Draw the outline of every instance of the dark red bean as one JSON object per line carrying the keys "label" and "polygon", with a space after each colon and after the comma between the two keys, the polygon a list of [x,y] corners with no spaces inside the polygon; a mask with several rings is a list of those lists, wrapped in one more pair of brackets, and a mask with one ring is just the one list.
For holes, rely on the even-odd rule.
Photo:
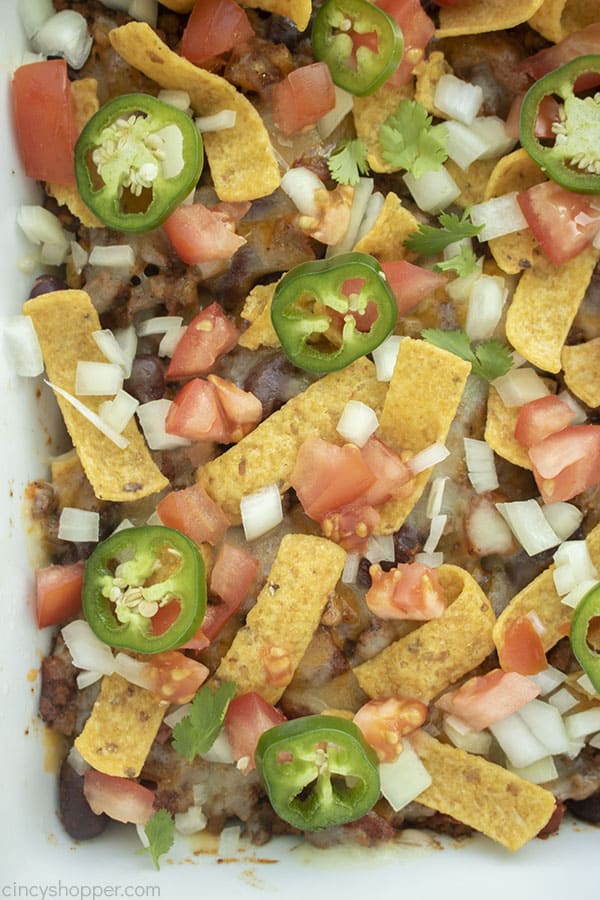
{"label": "dark red bean", "polygon": [[76,840],[86,840],[96,837],[105,830],[109,822],[109,817],[103,814],[97,816],[91,809],[83,793],[83,776],[79,775],[65,759],[61,767],[59,779],[59,813],[63,826],[68,834]]}
{"label": "dark red bean", "polygon": [[124,389],[138,400],[141,404],[160,399],[164,396],[165,390],[164,364],[158,356],[149,354],[137,356],[134,360],[130,377],[124,383]]}
{"label": "dark red bean", "polygon": [[593,794],[589,797],[583,800],[566,800],[567,808],[571,814],[578,818],[588,822],[597,824],[600,823],[600,791]]}
{"label": "dark red bean", "polygon": [[33,298],[40,295],[56,291],[67,290],[69,285],[62,279],[50,274],[45,274],[37,277],[30,291],[29,298]]}
{"label": "dark red bean", "polygon": [[246,378],[243,386],[244,390],[252,392],[262,403],[264,419],[280,408],[291,397],[290,382],[297,378],[297,371],[288,359],[279,353],[265,358],[251,369]]}

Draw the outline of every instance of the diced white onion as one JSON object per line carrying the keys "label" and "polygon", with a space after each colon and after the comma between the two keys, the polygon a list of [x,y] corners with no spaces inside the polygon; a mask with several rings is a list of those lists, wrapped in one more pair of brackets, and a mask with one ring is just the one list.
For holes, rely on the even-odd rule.
{"label": "diced white onion", "polygon": [[373,360],[375,364],[377,380],[383,382],[389,382],[393,374],[399,350],[402,337],[398,335],[390,335],[376,348],[372,352]]}
{"label": "diced white onion", "polygon": [[580,525],[583,519],[583,513],[574,505],[563,501],[542,505],[542,510],[547,520],[552,528],[562,541],[566,541],[577,529]]}
{"label": "diced white onion", "polygon": [[239,845],[241,830],[240,826],[227,826],[221,833],[216,856],[217,860],[231,859],[235,858],[239,851]]}
{"label": "diced white onion", "polygon": [[176,813],[174,817],[175,827],[178,832],[185,835],[189,835],[197,833],[204,830],[207,824],[207,820],[206,816],[200,807],[194,806],[190,806],[187,811],[180,813]]}
{"label": "diced white onion", "polygon": [[446,284],[445,288],[446,292],[450,298],[456,301],[467,301],[476,282],[479,278],[482,272],[483,262],[483,256],[477,260],[477,268],[468,275],[456,278]]}
{"label": "diced white onion", "polygon": [[578,701],[568,689],[563,687],[556,691],[549,697],[548,701],[551,705],[555,706],[562,715],[575,707],[578,703]]}
{"label": "diced white onion", "polygon": [[432,481],[428,496],[426,511],[427,518],[431,519],[440,513],[442,508],[443,498],[446,483],[448,480],[448,476],[438,476]]}
{"label": "diced white onion", "polygon": [[469,479],[478,494],[497,489],[499,486],[493,449],[484,441],[468,438],[464,438],[465,455]]}
{"label": "diced white onion", "polygon": [[34,50],[42,53],[46,56],[58,56],[63,57],[71,68],[78,70],[84,65],[90,53],[93,40],[89,32],[86,19],[79,13],[72,10],[62,10],[46,21],[32,37],[31,43]]}
{"label": "diced white onion", "polygon": [[379,769],[381,788],[381,792],[394,811],[398,811],[417,798],[419,794],[428,788],[432,782],[431,776],[410,744],[408,740],[404,739],[401,753],[394,762],[381,764]]}
{"label": "diced white onion", "polygon": [[369,561],[373,564],[383,561],[394,561],[395,557],[395,551],[393,535],[371,535],[368,540],[364,555]]}
{"label": "diced white onion", "polygon": [[512,192],[471,206],[470,216],[473,225],[483,225],[483,229],[478,235],[479,241],[487,241],[528,228],[528,224],[517,201],[517,192]]}
{"label": "diced white onion", "polygon": [[443,258],[446,261],[453,258],[461,253],[462,249],[465,248],[469,250],[473,250],[473,243],[471,238],[465,237],[447,245],[442,252]]}
{"label": "diced white onion", "polygon": [[555,667],[550,666],[535,675],[528,676],[540,689],[541,696],[545,696],[562,684],[566,679],[566,675]]}
{"label": "diced white onion", "polygon": [[587,420],[587,414],[583,408],[567,390],[563,390],[557,394],[559,399],[568,404],[575,414],[572,424],[584,424]]}
{"label": "diced white onion", "polygon": [[83,776],[90,766],[82,756],[73,744],[67,756],[67,760],[72,769],[78,774]]}
{"label": "diced white onion", "polygon": [[145,320],[139,323],[137,327],[137,333],[138,337],[145,337],[150,335],[165,334],[169,329],[182,327],[183,317],[179,316],[157,316]]}
{"label": "diced white onion", "polygon": [[114,661],[115,671],[129,682],[145,689],[152,690],[155,685],[151,668],[148,663],[136,659],[123,652],[118,652]]}
{"label": "diced white onion", "polygon": [[472,503],[469,509],[465,522],[468,540],[474,554],[481,557],[514,553],[515,543],[512,532],[502,516],[491,501],[483,497],[480,502]]}
{"label": "diced white onion", "polygon": [[431,568],[435,568],[443,564],[444,560],[444,556],[443,552],[437,552],[429,553],[422,552],[415,554],[414,561],[422,563]]}
{"label": "diced white onion", "polygon": [[577,540],[575,541],[564,541],[558,548],[553,556],[555,567],[553,574],[554,584],[558,594],[562,596],[568,594],[579,585],[586,582],[595,582],[600,577],[590,555],[586,540]]}
{"label": "diced white onion", "polygon": [[522,768],[510,767],[512,772],[522,778],[534,784],[544,784],[557,778],[558,773],[552,756],[547,756],[526,767]]}
{"label": "diced white onion", "polygon": [[122,433],[134,414],[139,405],[139,401],[124,390],[119,390],[116,394],[113,400],[108,400],[101,404],[99,411],[100,416],[106,424],[117,432]]}
{"label": "diced white onion", "polygon": [[122,244],[117,245],[95,246],[90,253],[88,262],[90,266],[105,267],[116,269],[129,270],[133,268],[135,264],[135,254],[133,249],[130,245]]}
{"label": "diced white onion", "polygon": [[148,23],[151,27],[156,28],[158,12],[158,5],[157,0],[130,0],[127,10],[132,19]]}
{"label": "diced white onion", "polygon": [[444,74],[439,80],[436,87],[433,103],[436,108],[462,123],[470,125],[476,117],[483,102],[483,91],[481,87],[462,80],[451,74]]}
{"label": "diced white onion", "polygon": [[138,340],[136,331],[134,325],[132,324],[124,328],[115,330],[114,335],[122,351],[125,362],[124,374],[127,379],[130,375],[133,361],[137,351],[137,344]]}
{"label": "diced white onion", "polygon": [[448,121],[444,123],[449,137],[447,148],[448,157],[453,160],[464,172],[476,160],[480,158],[486,152],[487,146],[479,136],[467,126],[457,121]]}
{"label": "diced white onion", "polygon": [[131,0],[101,0],[102,4],[107,8],[127,12]]}
{"label": "diced white onion", "polygon": [[71,258],[71,262],[74,269],[77,274],[80,274],[88,262],[89,256],[88,252],[76,241],[70,241]]}
{"label": "diced white onion", "polygon": [[177,177],[181,172],[185,164],[183,153],[183,134],[178,125],[172,123],[163,127],[154,133],[154,137],[159,138],[162,142],[161,152],[165,155],[161,162],[162,174],[165,179],[171,179]]}
{"label": "diced white onion", "polygon": [[508,293],[503,277],[484,275],[477,278],[473,285],[470,293],[465,330],[472,341],[485,340],[492,337],[501,319],[504,306]]}
{"label": "diced white onion", "polygon": [[[136,824],[135,826],[138,837],[141,843],[142,847],[147,848],[151,845],[148,837],[145,832],[145,826],[141,824]],[[101,1],[105,3],[105,0]]]}
{"label": "diced white onion", "polygon": [[101,396],[114,395],[122,388],[123,378],[123,370],[119,364],[79,360],[76,369],[75,392],[77,396]]}
{"label": "diced white onion", "polygon": [[598,731],[600,728],[600,707],[593,707],[586,710],[566,716],[564,720],[565,728],[568,735],[571,740],[576,740]]}
{"label": "diced white onion", "polygon": [[62,250],[61,264],[64,260],[69,250],[69,242],[57,217],[48,210],[41,206],[29,205],[22,205],[19,209],[17,216],[17,223],[29,240],[36,245],[48,246]]}
{"label": "diced white onion", "polygon": [[45,61],[46,57],[40,53],[33,53],[32,51],[26,50],[23,54],[21,65],[28,65],[36,63]]}
{"label": "diced white onion", "polygon": [[506,408],[520,406],[533,400],[550,395],[550,391],[540,376],[530,367],[514,368],[510,370],[506,374],[495,379],[492,383]]}
{"label": "diced white onion", "polygon": [[109,362],[120,366],[123,372],[127,369],[128,363],[123,349],[110,329],[103,329],[92,332],[92,337],[102,353]]}
{"label": "diced white onion", "polygon": [[317,129],[322,140],[326,139],[352,110],[354,99],[353,95],[337,86],[334,86],[335,94],[335,106],[317,121]]}
{"label": "diced white onion", "polygon": [[402,177],[412,195],[415,202],[422,211],[432,213],[437,213],[443,210],[448,206],[460,195],[461,191],[459,187],[446,169],[443,166],[440,170],[427,172],[419,178],[415,178],[412,174],[407,173]]}
{"label": "diced white onion", "polygon": [[455,727],[454,717],[450,716],[445,716],[442,724],[443,730],[454,746],[467,752],[479,755],[487,755],[490,751],[492,742],[492,738],[490,733],[484,730],[479,732],[473,732],[468,729],[460,730]]}
{"label": "diced white onion", "polygon": [[600,749],[600,733],[596,733],[598,734],[592,736],[588,741],[588,745],[595,748],[596,749]]}
{"label": "diced white onion", "polygon": [[41,374],[44,369],[42,353],[31,317],[24,315],[14,315],[6,319],[4,323],[4,336],[13,367],[17,374],[23,377],[35,377]]}
{"label": "diced white onion", "polygon": [[379,192],[373,192],[368,199],[365,212],[357,233],[355,243],[358,243],[373,227],[384,205],[384,196]]}
{"label": "diced white onion", "polygon": [[595,588],[598,584],[598,580],[585,580],[580,582],[567,593],[561,596],[561,603],[572,608],[576,608],[585,595],[593,588]]}
{"label": "diced white onion", "polygon": [[232,749],[228,739],[225,729],[221,729],[217,737],[210,748],[206,753],[200,754],[205,761],[226,764],[232,764],[235,762]]}
{"label": "diced white onion", "polygon": [[280,187],[293,203],[302,215],[316,217],[318,210],[314,197],[316,190],[326,190],[325,185],[312,170],[305,167],[292,167],[282,176]]}
{"label": "diced white onion", "polygon": [[84,670],[96,671],[106,675],[112,674],[115,670],[113,655],[110,647],[99,639],[85,620],[81,619],[70,623],[61,629],[61,634],[72,658],[74,667]]}
{"label": "diced white onion", "polygon": [[146,520],[145,524],[150,525],[162,525],[163,523],[157,511],[155,509]]}
{"label": "diced white onion", "polygon": [[61,512],[58,530],[58,539],[76,542],[97,542],[99,539],[99,514],[98,512],[71,507],[64,507]]}
{"label": "diced white onion", "polygon": [[417,474],[434,466],[445,459],[450,455],[450,451],[441,442],[435,442],[413,456],[407,463],[413,474]]}
{"label": "diced white onion", "polygon": [[56,14],[52,0],[21,0],[17,6],[20,19],[27,38],[30,39],[37,33],[44,23]]}
{"label": "diced white onion", "polygon": [[210,795],[207,783],[201,782],[192,785],[192,793],[194,805],[202,807],[209,798]]}
{"label": "diced white onion", "polygon": [[225,130],[233,128],[236,124],[237,112],[232,109],[224,109],[217,113],[212,115],[201,117],[196,117],[195,122],[196,126],[200,132],[213,132]]}
{"label": "diced white onion", "polygon": [[577,684],[588,694],[592,697],[597,699],[600,695],[595,689],[588,675],[584,673],[577,680]]}
{"label": "diced white onion", "polygon": [[191,102],[189,93],[183,90],[169,90],[165,89],[160,91],[157,96],[159,100],[185,113],[190,108]]}
{"label": "diced white onion", "polygon": [[351,251],[356,243],[359,230],[367,210],[370,198],[373,192],[374,182],[373,178],[368,178],[362,177],[354,187],[354,191],[348,227],[343,237],[337,244],[328,246],[326,253],[327,258],[343,253]]}
{"label": "diced white onion", "polygon": [[175,435],[168,434],[165,429],[166,417],[172,402],[165,398],[141,404],[137,409],[137,416],[143,431],[148,447],[152,450],[169,450],[184,446],[188,446],[191,442],[185,438]]}
{"label": "diced white onion", "polygon": [[41,248],[40,257],[40,262],[45,265],[54,266],[59,266],[65,261],[67,253],[66,254],[64,244],[44,243]]}
{"label": "diced white onion", "polygon": [[159,344],[158,350],[158,354],[161,358],[166,357],[172,357],[179,342],[187,330],[187,326],[177,326],[179,327],[170,328],[165,332]]}
{"label": "diced white onion", "polygon": [[98,671],[90,670],[86,670],[79,673],[76,678],[77,687],[80,691],[94,684],[103,677],[103,673]]}
{"label": "diced white onion", "polygon": [[191,709],[191,703],[186,703],[178,707],[166,715],[163,720],[166,725],[172,728],[188,715]]}
{"label": "diced white onion", "polygon": [[436,515],[431,520],[431,522],[429,534],[423,548],[424,553],[434,553],[439,542],[442,536],[447,522],[448,516],[446,515]]}
{"label": "diced white onion", "polygon": [[569,738],[561,715],[555,707],[541,700],[534,699],[522,707],[517,713],[536,737],[544,746],[550,755],[559,755],[568,751],[569,747]]}
{"label": "diced white onion", "polygon": [[128,440],[110,428],[102,421],[101,417],[87,407],[73,395],[56,385],[46,380],[45,383],[57,394],[69,403],[101,432],[121,449],[128,447]]}
{"label": "diced white onion", "polygon": [[476,117],[470,125],[471,132],[475,134],[484,144],[486,148],[479,158],[482,159],[494,159],[504,155],[515,145],[516,139],[508,134],[505,123],[502,119],[496,116],[484,116],[482,117]]}
{"label": "diced white onion", "polygon": [[246,540],[253,540],[268,532],[283,520],[283,516],[280,493],[276,484],[272,484],[257,491],[242,497],[240,504],[241,518]]}
{"label": "diced white onion", "polygon": [[117,526],[113,531],[112,534],[115,534],[123,530],[130,528],[135,527],[133,522],[128,518],[124,518]]}
{"label": "diced white onion", "polygon": [[505,503],[497,503],[496,507],[503,516],[517,540],[526,552],[531,556],[560,544],[560,539],[554,532],[544,516],[540,506],[535,499],[524,501],[517,501]]}
{"label": "diced white onion", "polygon": [[357,553],[347,553],[341,578],[342,583],[347,584],[355,584],[358,572],[360,560],[360,555]]}
{"label": "diced white onion", "polygon": [[339,434],[348,441],[359,447],[363,447],[379,426],[377,415],[373,409],[361,401],[351,400],[346,403],[336,427]]}
{"label": "diced white onion", "polygon": [[527,726],[518,713],[514,713],[488,726],[490,730],[513,766],[519,768],[524,768],[534,763],[548,755],[548,751],[545,745],[540,742]]}

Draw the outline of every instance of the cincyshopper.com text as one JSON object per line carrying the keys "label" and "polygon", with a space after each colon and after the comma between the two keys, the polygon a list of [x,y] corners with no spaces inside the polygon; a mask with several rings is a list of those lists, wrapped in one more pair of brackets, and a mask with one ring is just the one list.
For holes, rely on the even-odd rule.
{"label": "cincyshopper.com text", "polygon": [[161,892],[160,886],[136,884],[94,884],[84,883],[68,884],[60,880],[52,883],[20,883],[16,882],[4,883],[0,888],[0,898],[25,898],[35,900],[53,900],[53,898],[67,898],[67,900],[105,900],[105,898],[127,898],[127,900],[147,900],[147,898],[160,898]]}

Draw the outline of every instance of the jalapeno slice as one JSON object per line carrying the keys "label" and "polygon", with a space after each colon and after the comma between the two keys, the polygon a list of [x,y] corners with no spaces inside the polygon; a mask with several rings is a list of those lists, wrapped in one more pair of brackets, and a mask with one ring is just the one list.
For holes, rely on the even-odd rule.
{"label": "jalapeno slice", "polygon": [[333,257],[300,264],[289,271],[277,285],[272,303],[271,314],[272,323],[285,353],[295,365],[308,371],[320,373],[338,370],[376,348],[393,330],[398,314],[397,303],[382,269],[375,259],[367,254],[353,252]]}
{"label": "jalapeno slice", "polygon": [[391,76],[402,59],[403,51],[403,36],[399,25],[388,13],[367,0],[326,0],[316,15],[311,35],[313,52],[316,59],[327,63],[334,83],[356,96],[370,95]]}
{"label": "jalapeno slice", "polygon": [[[206,585],[203,559],[196,545],[181,532],[161,526],[142,526],[120,530],[97,546],[87,561],[84,574],[82,600],[84,615],[95,634],[108,645],[145,653],[158,653],[184,644],[197,630],[203,618],[206,606]],[[164,606],[172,603],[179,605],[179,614],[162,634],[154,634],[151,619]]]}
{"label": "jalapeno slice", "polygon": [[376,753],[366,742],[357,726],[346,720],[335,716],[313,715],[285,722],[270,729],[260,736],[255,754],[257,768],[274,810],[282,819],[300,830],[312,831],[353,821],[366,814],[380,798],[379,762]]}
{"label": "jalapeno slice", "polygon": [[196,185],[203,167],[203,146],[201,136],[192,119],[183,112],[147,94],[131,93],[119,97],[100,108],[82,130],[75,148],[75,171],[78,188],[84,202],[104,224],[117,230],[129,232],[144,232],[159,226]]}
{"label": "jalapeno slice", "polygon": [[[576,82],[588,73],[600,73],[600,55],[590,54],[575,59],[542,77],[532,85],[525,96],[520,112],[520,137],[522,145],[535,162],[547,173],[548,177],[566,189],[581,193],[600,193],[600,94],[580,98],[575,94]],[[535,126],[540,106],[545,98],[555,95],[563,100],[559,113],[561,119],[551,127],[557,138],[552,145],[545,145],[535,134]]]}
{"label": "jalapeno slice", "polygon": [[575,609],[571,623],[570,640],[573,652],[580,664],[592,683],[595,690],[600,694],[600,653],[590,647],[588,634],[592,620],[600,616],[600,584],[594,587],[584,596]]}

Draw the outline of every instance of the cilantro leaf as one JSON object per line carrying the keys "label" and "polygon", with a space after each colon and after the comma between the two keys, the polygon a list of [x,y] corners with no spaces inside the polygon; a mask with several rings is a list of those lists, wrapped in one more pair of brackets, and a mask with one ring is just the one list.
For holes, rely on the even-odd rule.
{"label": "cilantro leaf", "polygon": [[327,161],[328,168],[332,176],[338,183],[346,185],[354,185],[358,183],[361,175],[368,175],[369,167],[367,161],[368,148],[362,139],[356,139],[344,141],[338,145]]}
{"label": "cilantro leaf", "polygon": [[465,277],[476,271],[478,267],[477,258],[473,250],[469,245],[462,244],[458,254],[445,261],[434,264],[434,270],[439,272],[453,270],[457,273],[459,277]]}
{"label": "cilantro leaf", "polygon": [[380,140],[383,158],[396,169],[405,169],[417,179],[429,171],[439,170],[447,158],[448,131],[444,125],[433,125],[431,117],[423,105],[417,101],[404,99],[400,101],[396,109],[385,121],[380,129]]}
{"label": "cilantro leaf", "polygon": [[191,763],[196,755],[208,752],[221,730],[228,705],[235,694],[236,687],[234,682],[224,682],[213,692],[208,685],[202,686],[193,699],[189,713],[173,727],[173,746],[176,751]]}
{"label": "cilantro leaf", "polygon": [[448,245],[465,238],[475,236],[479,234],[483,226],[475,226],[468,219],[470,209],[466,209],[460,218],[454,213],[441,213],[438,219],[441,227],[437,227],[421,224],[418,230],[409,235],[404,244],[408,249],[422,256],[434,256],[443,251]]}
{"label": "cilantro leaf", "polygon": [[144,830],[149,843],[147,847],[142,848],[138,853],[148,852],[153,862],[156,869],[160,870],[159,857],[169,851],[174,842],[174,820],[170,813],[165,809],[160,809],[152,815],[146,824]]}
{"label": "cilantro leaf", "polygon": [[494,339],[480,343],[473,349],[466,333],[461,330],[444,331],[440,329],[425,329],[422,333],[422,339],[457,356],[472,364],[472,373],[489,382],[507,373],[512,366],[513,362],[511,353],[507,345],[498,340]]}

